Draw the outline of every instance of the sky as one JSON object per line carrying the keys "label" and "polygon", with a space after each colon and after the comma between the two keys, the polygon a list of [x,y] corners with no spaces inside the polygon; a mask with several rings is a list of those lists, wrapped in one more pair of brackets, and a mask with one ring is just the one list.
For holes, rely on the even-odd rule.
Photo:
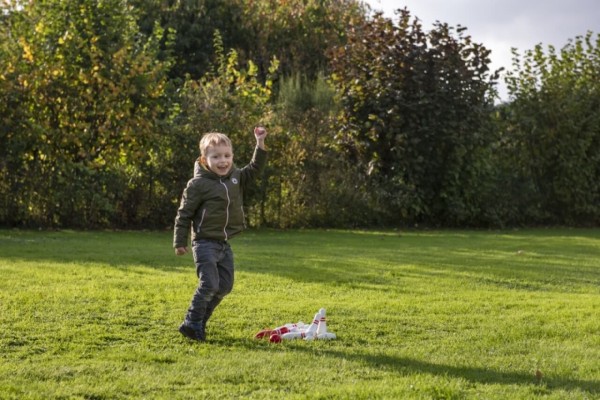
{"label": "sky", "polygon": [[[398,20],[393,11],[407,6],[412,16],[421,19],[425,31],[430,30],[436,20],[454,27],[460,25],[467,28],[466,34],[470,35],[473,41],[482,44],[491,51],[491,71],[503,67],[507,70],[512,70],[512,57],[511,48],[516,48],[521,54],[541,43],[546,52],[548,45],[552,45],[558,50],[565,46],[569,39],[574,39],[578,36],[584,36],[589,30],[600,35],[600,0],[366,0],[373,10],[383,11],[386,16]],[[506,88],[501,77],[498,87],[501,100],[507,100]]]}

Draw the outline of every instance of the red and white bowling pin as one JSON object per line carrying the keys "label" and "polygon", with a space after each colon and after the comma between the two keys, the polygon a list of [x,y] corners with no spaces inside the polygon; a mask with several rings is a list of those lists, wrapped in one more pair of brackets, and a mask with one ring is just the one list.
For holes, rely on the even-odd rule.
{"label": "red and white bowling pin", "polygon": [[281,335],[277,333],[273,333],[269,338],[269,342],[274,343],[280,343],[282,340]]}
{"label": "red and white bowling pin", "polygon": [[304,340],[309,341],[317,339],[317,336],[320,325],[321,327],[321,322],[324,320],[325,316],[325,309],[321,308],[317,313],[314,318],[313,322],[307,331]]}
{"label": "red and white bowling pin", "polygon": [[327,331],[326,315],[326,311],[323,307],[320,311],[321,315],[316,334],[316,339],[323,340],[328,340],[335,339],[336,337],[337,336],[333,333]]}
{"label": "red and white bowling pin", "polygon": [[322,307],[319,311],[320,317],[317,328],[316,333],[317,337],[319,335],[327,332],[326,317],[326,310]]}
{"label": "red and white bowling pin", "polygon": [[334,333],[328,332],[324,332],[326,333],[318,334],[316,337],[316,339],[321,340],[329,340],[336,339],[336,335]]}
{"label": "red and white bowling pin", "polygon": [[296,328],[292,330],[291,328],[290,331],[305,331],[308,329],[309,325],[301,321],[300,321],[296,324]]}
{"label": "red and white bowling pin", "polygon": [[265,337],[270,337],[275,334],[280,335],[290,332],[292,332],[300,330],[304,330],[306,325],[301,320],[297,323],[289,323],[274,329],[266,329],[262,330],[255,335],[255,339],[261,339]]}
{"label": "red and white bowling pin", "polygon": [[270,330],[264,330],[257,333],[255,337],[258,338],[269,337],[270,342],[278,343],[283,340],[302,339],[309,341],[317,339],[321,339],[328,340],[337,338],[335,334],[327,331],[326,314],[326,310],[322,307],[315,315],[311,324],[307,325],[300,321],[296,324],[286,324],[280,327]]}
{"label": "red and white bowling pin", "polygon": [[308,326],[305,330],[301,330],[293,332],[289,332],[282,335],[281,338],[285,340],[297,339],[301,339],[310,340],[316,336],[316,333],[320,319],[320,312],[317,312],[314,317],[312,324]]}
{"label": "red and white bowling pin", "polygon": [[286,340],[299,339],[304,338],[306,337],[306,333],[302,331],[296,331],[294,332],[289,332],[282,335],[281,334],[281,339]]}
{"label": "red and white bowling pin", "polygon": [[272,329],[266,329],[259,332],[255,335],[255,339],[260,339],[264,337],[269,337],[273,335],[273,334],[277,334],[280,335],[288,332],[289,328],[286,326],[282,326],[271,330]]}
{"label": "red and white bowling pin", "polygon": [[300,331],[305,330],[306,328],[306,324],[301,321],[297,322],[299,323],[290,324],[286,324],[286,326],[289,330],[289,332]]}
{"label": "red and white bowling pin", "polygon": [[320,311],[315,314],[312,324],[310,325],[306,331],[306,336],[312,336],[317,333],[316,332],[318,328],[318,324],[319,324],[321,318],[320,317],[321,310],[325,311],[322,308]]}

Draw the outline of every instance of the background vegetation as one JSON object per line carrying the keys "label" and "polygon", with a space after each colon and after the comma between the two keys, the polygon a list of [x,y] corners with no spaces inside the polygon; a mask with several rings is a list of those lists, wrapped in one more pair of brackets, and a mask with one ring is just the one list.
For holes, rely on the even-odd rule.
{"label": "background vegetation", "polygon": [[[42,231],[0,230],[0,373],[0,399],[115,399],[138,398],[161,399],[283,398],[296,399],[596,399],[600,394],[600,321],[597,317],[600,239],[598,230],[562,229],[491,231],[414,231],[250,230],[236,240],[236,286],[208,323],[208,343],[192,343],[177,332],[197,281],[189,256],[176,258],[165,243],[170,243],[170,232]],[[327,310],[329,330],[339,337],[332,341],[271,343],[252,339],[259,330],[290,322],[309,321],[322,306]]]}
{"label": "background vegetation", "polygon": [[163,228],[171,225],[182,189],[191,176],[200,134],[214,129],[228,133],[235,143],[237,163],[244,164],[252,154],[252,127],[260,123],[269,127],[270,166],[249,200],[250,225],[279,227],[470,226],[476,227],[554,224],[598,226],[600,215],[600,36],[590,32],[568,39],[563,49],[537,47],[514,55],[514,65],[506,75],[511,100],[498,105],[495,90],[501,71],[490,71],[489,50],[468,35],[466,28],[439,23],[425,29],[409,10],[399,10],[393,21],[372,12],[357,0],[219,1],[167,2],[159,0],[52,0],[31,2],[3,1],[0,29],[0,226],[96,228]]}

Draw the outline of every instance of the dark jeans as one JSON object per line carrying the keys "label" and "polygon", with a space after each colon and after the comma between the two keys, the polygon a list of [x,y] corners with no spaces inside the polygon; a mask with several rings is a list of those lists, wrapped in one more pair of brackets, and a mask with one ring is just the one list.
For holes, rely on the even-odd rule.
{"label": "dark jeans", "polygon": [[216,307],[226,295],[230,293],[233,287],[234,279],[234,262],[233,253],[228,242],[202,239],[193,242],[193,253],[198,279],[198,286],[194,294],[185,319],[194,324],[206,322]]}

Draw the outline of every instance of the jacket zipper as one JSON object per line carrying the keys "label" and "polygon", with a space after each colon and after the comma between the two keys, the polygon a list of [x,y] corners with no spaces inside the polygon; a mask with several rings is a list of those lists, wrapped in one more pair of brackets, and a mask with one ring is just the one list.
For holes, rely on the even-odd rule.
{"label": "jacket zipper", "polygon": [[223,181],[224,180],[220,179],[220,183],[224,186],[226,194],[227,200],[226,215],[226,219],[225,224],[223,230],[225,239],[223,240],[228,240],[228,236],[226,230],[229,220],[229,213],[230,199],[228,189],[226,185]]}
{"label": "jacket zipper", "polygon": [[201,227],[205,216],[206,210],[205,208],[202,213],[202,216],[197,228],[197,232],[200,233]]}
{"label": "jacket zipper", "polygon": [[241,209],[243,225],[244,229],[246,229],[247,228],[246,223],[245,213],[244,210],[243,205],[241,205],[240,208]]}

